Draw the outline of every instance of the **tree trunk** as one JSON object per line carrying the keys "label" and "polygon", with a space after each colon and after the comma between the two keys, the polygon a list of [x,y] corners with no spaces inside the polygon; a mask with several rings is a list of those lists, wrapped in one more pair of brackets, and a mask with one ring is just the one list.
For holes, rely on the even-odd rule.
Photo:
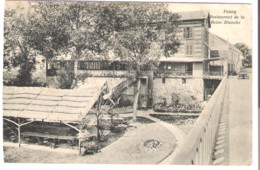
{"label": "tree trunk", "polygon": [[20,118],[18,118],[18,147],[22,146],[21,145],[21,129],[20,122]]}
{"label": "tree trunk", "polygon": [[21,144],[21,133],[20,128],[21,128],[19,124],[18,129],[18,145],[20,148]]}
{"label": "tree trunk", "polygon": [[74,88],[75,87],[77,83],[78,69],[78,59],[75,59],[74,62],[74,68],[73,73],[74,71],[74,77],[71,88]]}
{"label": "tree trunk", "polygon": [[78,73],[78,59],[75,59],[74,62],[74,78],[76,78]]}
{"label": "tree trunk", "polygon": [[99,116],[97,116],[97,139],[99,142],[100,138],[100,132],[99,127],[100,129],[99,125],[100,126],[99,120]]}
{"label": "tree trunk", "polygon": [[136,122],[137,113],[138,101],[139,97],[140,85],[140,78],[137,78],[137,86],[135,92],[134,100],[133,107],[133,121]]}
{"label": "tree trunk", "polygon": [[79,148],[79,155],[81,155],[81,139],[79,137],[79,144],[78,142]]}

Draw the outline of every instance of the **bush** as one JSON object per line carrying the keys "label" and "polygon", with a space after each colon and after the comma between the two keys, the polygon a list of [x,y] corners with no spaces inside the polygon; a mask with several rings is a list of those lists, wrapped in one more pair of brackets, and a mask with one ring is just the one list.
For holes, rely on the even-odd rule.
{"label": "bush", "polygon": [[159,112],[170,112],[189,113],[193,112],[198,113],[202,111],[203,109],[203,107],[199,104],[187,104],[169,105],[168,106],[163,104],[164,103],[158,103],[153,106],[154,111]]}
{"label": "bush", "polygon": [[43,65],[36,65],[36,69],[32,72],[32,85],[35,86],[46,86],[46,73],[45,69]]}
{"label": "bush", "polygon": [[69,69],[67,70],[64,69],[60,70],[58,78],[58,82],[60,82],[60,87],[58,88],[65,89],[70,89],[72,86],[74,78],[74,74],[73,70],[69,70]]}
{"label": "bush", "polygon": [[10,86],[15,85],[16,80],[19,73],[20,67],[13,67],[11,68],[4,68],[3,71],[3,83],[4,85],[8,85]]}

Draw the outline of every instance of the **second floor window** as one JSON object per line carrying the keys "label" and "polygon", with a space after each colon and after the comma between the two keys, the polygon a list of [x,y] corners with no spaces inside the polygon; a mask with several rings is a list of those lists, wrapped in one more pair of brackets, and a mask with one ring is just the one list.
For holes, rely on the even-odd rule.
{"label": "second floor window", "polygon": [[193,34],[192,33],[192,27],[185,27],[184,30],[184,38],[192,38]]}
{"label": "second floor window", "polygon": [[186,45],[186,55],[189,56],[193,55],[193,46],[191,45]]}

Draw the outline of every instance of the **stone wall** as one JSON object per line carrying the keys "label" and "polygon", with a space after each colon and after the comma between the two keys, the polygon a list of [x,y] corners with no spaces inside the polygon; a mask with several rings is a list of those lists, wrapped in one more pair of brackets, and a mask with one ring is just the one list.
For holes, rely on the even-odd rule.
{"label": "stone wall", "polygon": [[162,78],[155,78],[153,81],[153,104],[156,104],[162,102],[162,99],[165,98],[167,102],[167,104],[171,104],[175,101],[178,100],[179,105],[180,104],[195,104],[203,101],[204,89],[204,83],[202,78],[189,78],[185,79],[179,78],[166,78],[165,83],[163,83]]}

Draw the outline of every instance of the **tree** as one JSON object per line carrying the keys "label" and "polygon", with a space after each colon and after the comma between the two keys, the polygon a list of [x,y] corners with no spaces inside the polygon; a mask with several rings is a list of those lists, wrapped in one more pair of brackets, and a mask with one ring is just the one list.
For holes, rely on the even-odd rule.
{"label": "tree", "polygon": [[251,51],[247,45],[243,43],[236,43],[235,46],[237,48],[241,51],[244,58],[243,57],[242,63],[243,67],[252,67],[252,56]]}
{"label": "tree", "polygon": [[115,20],[110,21],[113,31],[109,40],[113,50],[115,57],[114,59],[124,61],[130,63],[131,70],[134,70],[133,75],[137,81],[137,85],[135,89],[133,108],[133,120],[136,121],[137,106],[139,97],[140,83],[140,76],[144,74],[148,71],[152,71],[158,65],[160,57],[172,55],[177,52],[180,42],[176,37],[176,35],[178,24],[178,16],[169,12],[166,5],[162,4],[148,3],[122,3],[118,4],[110,4],[106,7],[113,12],[108,12],[114,14]]}
{"label": "tree", "polygon": [[[75,80],[78,78],[77,73],[77,69],[78,59],[83,58],[89,59],[92,57],[105,51],[106,45],[105,37],[107,34],[101,25],[103,26],[105,25],[101,23],[102,19],[102,15],[100,11],[99,3],[85,2],[50,2],[34,2],[32,6],[36,14],[37,12],[38,21],[33,24],[36,26],[42,28],[39,32],[35,32],[35,37],[40,37],[40,39],[35,40],[36,45],[36,49],[41,52],[41,54],[47,57],[47,61],[51,60],[53,57],[58,56],[64,55],[69,56],[75,61],[74,70],[74,76]],[[75,81],[73,84],[75,85]]]}
{"label": "tree", "polygon": [[4,67],[10,69],[18,66],[20,67],[19,72],[14,83],[15,85],[22,86],[26,86],[31,84],[31,74],[35,67],[36,59],[35,61],[35,56],[32,49],[33,49],[32,37],[30,35],[31,31],[34,29],[31,25],[30,15],[24,8],[20,7],[15,10],[5,10],[4,33]]}

